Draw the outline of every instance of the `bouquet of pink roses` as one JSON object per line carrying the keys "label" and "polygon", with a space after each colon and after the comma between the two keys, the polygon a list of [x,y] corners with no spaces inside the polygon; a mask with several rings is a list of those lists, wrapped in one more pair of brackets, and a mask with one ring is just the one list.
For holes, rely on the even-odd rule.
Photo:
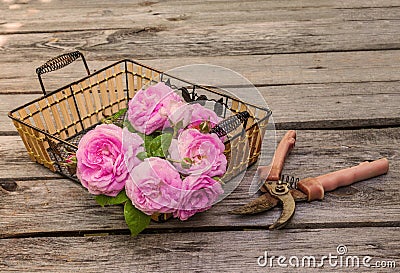
{"label": "bouquet of pink roses", "polygon": [[84,135],[79,143],[76,158],[77,176],[83,186],[96,196],[97,202],[101,205],[123,204],[125,219],[132,235],[136,235],[146,228],[153,214],[162,213],[172,214],[176,219],[185,220],[197,213],[209,209],[223,192],[220,178],[226,173],[227,161],[224,153],[225,147],[222,139],[209,131],[221,120],[215,113],[198,103],[192,104],[186,103],[168,86],[161,82],[144,90],[140,90],[129,102],[128,109],[121,110],[114,116],[127,115],[123,123],[110,122],[99,125]]}

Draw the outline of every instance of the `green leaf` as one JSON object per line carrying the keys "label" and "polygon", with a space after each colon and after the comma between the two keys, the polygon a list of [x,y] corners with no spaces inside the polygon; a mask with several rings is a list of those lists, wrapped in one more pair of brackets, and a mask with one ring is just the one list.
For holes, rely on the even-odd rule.
{"label": "green leaf", "polygon": [[124,210],[124,214],[125,220],[131,233],[131,236],[135,236],[139,234],[142,231],[149,225],[151,217],[150,216],[145,214],[132,205],[131,201],[129,199],[126,203],[125,201]]}
{"label": "green leaf", "polygon": [[151,154],[150,149],[150,145],[152,142],[154,138],[152,135],[144,135],[143,138],[144,142],[144,146],[146,151],[150,156]]}
{"label": "green leaf", "polygon": [[135,129],[129,121],[130,120],[124,120],[123,124],[124,125],[122,126],[127,128],[129,132],[137,134],[139,136],[145,141],[146,137],[150,137],[151,136],[146,136],[145,134],[140,132]]}
{"label": "green leaf", "polygon": [[183,128],[183,120],[178,121],[175,125],[175,126],[178,130]]}
{"label": "green leaf", "polygon": [[136,155],[137,157],[138,158],[142,161],[144,161],[145,158],[148,158],[148,155],[146,151],[142,151],[144,152],[141,152]]}
{"label": "green leaf", "polygon": [[169,148],[171,144],[172,138],[172,134],[167,133],[162,135],[161,136],[161,147],[163,151],[168,151]]}
{"label": "green leaf", "polygon": [[151,154],[151,156],[164,157],[165,157],[172,140],[172,134],[168,133],[166,133],[156,137],[150,142],[147,152]]}
{"label": "green leaf", "polygon": [[173,135],[175,138],[178,134],[179,130],[183,128],[183,120],[181,120],[178,122],[173,127]]}
{"label": "green leaf", "polygon": [[151,155],[155,155],[154,154],[161,146],[161,135],[155,138],[150,142],[148,148],[149,146],[149,151]]}
{"label": "green leaf", "polygon": [[123,108],[125,109],[122,109],[117,112],[113,115],[111,117],[115,119],[116,119],[122,116],[126,113],[128,109],[127,108]]}
{"label": "green leaf", "polygon": [[127,120],[126,119],[123,123],[123,126],[129,129],[127,130],[132,133],[138,133],[133,127],[131,123]]}
{"label": "green leaf", "polygon": [[119,111],[112,115],[106,118],[102,119],[102,123],[109,124],[114,124],[114,123],[116,124],[117,119],[122,116],[127,112],[127,108],[126,108],[119,110]]}
{"label": "green leaf", "polygon": [[161,148],[160,146],[160,148],[152,152],[154,153],[152,155],[155,157],[165,157],[163,150]]}
{"label": "green leaf", "polygon": [[127,196],[126,195],[125,190],[122,190],[118,195],[114,197],[103,195],[99,195],[95,196],[95,199],[97,203],[103,207],[107,205],[114,205],[121,204],[129,200]]}

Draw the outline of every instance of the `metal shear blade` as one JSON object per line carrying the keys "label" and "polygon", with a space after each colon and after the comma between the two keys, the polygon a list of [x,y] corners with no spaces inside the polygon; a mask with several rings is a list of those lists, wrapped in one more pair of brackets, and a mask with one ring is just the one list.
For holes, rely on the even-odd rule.
{"label": "metal shear blade", "polygon": [[243,215],[247,215],[254,214],[269,210],[275,207],[281,202],[283,208],[280,216],[278,220],[268,228],[271,229],[279,229],[285,226],[292,217],[294,213],[295,209],[295,201],[307,201],[307,195],[300,191],[295,189],[289,189],[287,182],[277,181],[269,181],[265,183],[265,188],[269,191],[252,201],[246,204],[241,207],[231,211],[231,214]]}
{"label": "metal shear blade", "polygon": [[248,215],[255,214],[266,211],[275,207],[278,205],[279,201],[278,199],[272,196],[268,193],[265,193],[252,201],[240,207],[229,212],[230,214],[241,215]]}
{"label": "metal shear blade", "polygon": [[264,170],[266,174],[264,185],[264,188],[266,193],[253,201],[241,207],[230,212],[232,214],[253,214],[271,209],[281,202],[283,208],[282,213],[277,221],[268,228],[273,229],[279,229],[286,225],[293,215],[295,210],[295,201],[302,201],[307,200],[307,196],[303,193],[294,189],[290,189],[288,181],[279,180],[285,160],[295,144],[296,136],[296,131],[290,130],[285,135],[280,142],[275,152],[273,161],[271,165],[258,170]]}

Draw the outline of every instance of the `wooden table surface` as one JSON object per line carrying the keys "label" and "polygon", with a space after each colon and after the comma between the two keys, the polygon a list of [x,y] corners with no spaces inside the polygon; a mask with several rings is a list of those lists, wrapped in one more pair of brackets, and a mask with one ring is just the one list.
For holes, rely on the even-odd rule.
{"label": "wooden table surface", "polygon": [[[2,0],[0,7],[0,272],[293,272],[353,272],[355,268],[345,264],[332,266],[326,261],[323,268],[280,267],[275,259],[273,266],[259,267],[257,260],[262,255],[276,256],[295,257],[337,255],[338,244],[347,246],[347,256],[371,257],[371,263],[395,261],[397,268],[368,268],[360,264],[359,272],[397,272],[400,265],[400,173],[399,169],[400,117],[400,0],[374,0],[224,1],[135,1],[131,0],[117,1]],[[267,228],[279,215],[279,209],[249,217],[232,216],[225,212],[253,199],[242,184],[227,198],[208,211],[197,215],[184,222],[172,220],[162,224],[154,223],[136,238],[130,238],[120,207],[101,208],[82,187],[30,161],[20,139],[7,116],[8,111],[41,95],[34,69],[53,56],[78,49],[84,53],[91,69],[96,70],[123,58],[136,59],[162,70],[187,64],[200,63],[219,65],[237,71],[255,84],[272,110],[278,138],[288,129],[298,129],[298,142],[286,164],[284,171],[302,177],[314,176],[354,165],[366,160],[388,157],[391,169],[387,175],[354,184],[327,194],[324,200],[298,205],[295,216],[285,229],[271,232]],[[51,90],[82,77],[83,70],[67,67],[46,78],[46,87]],[[248,182],[255,169],[251,169],[243,180]]]}

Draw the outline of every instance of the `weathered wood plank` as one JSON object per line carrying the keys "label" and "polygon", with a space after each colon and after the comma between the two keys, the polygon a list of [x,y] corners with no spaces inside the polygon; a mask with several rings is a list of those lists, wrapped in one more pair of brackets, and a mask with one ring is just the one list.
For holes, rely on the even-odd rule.
{"label": "weathered wood plank", "polygon": [[[186,65],[197,64],[208,64],[221,66],[236,71],[258,86],[273,85],[287,85],[329,83],[339,83],[400,81],[399,71],[400,63],[393,60],[400,60],[400,50],[384,51],[350,52],[321,53],[243,56],[204,57],[160,59],[154,59],[154,54],[152,59],[141,60],[141,62],[163,71]],[[29,55],[29,61],[18,59],[11,62],[5,60],[0,62],[0,93],[29,93],[42,94],[35,72],[35,69],[49,59],[61,53],[63,51],[46,51],[37,56]],[[53,90],[79,79],[86,75],[81,63],[75,63],[67,67],[43,76],[44,82],[47,90]],[[120,51],[115,51],[114,53],[88,54],[87,59],[91,71],[95,71],[120,60],[123,56],[118,55]],[[127,57],[134,59],[136,54],[132,51]],[[0,59],[10,55],[0,55]],[[220,77],[217,73],[214,77]]]}
{"label": "weathered wood plank", "polygon": [[13,132],[17,133],[17,132],[12,122],[12,120],[7,117],[8,113],[13,109],[24,104],[33,100],[39,97],[39,95],[35,94],[25,94],[21,95],[1,95],[0,98],[0,116],[2,117],[0,120],[0,132]]}
{"label": "weathered wood plank", "polygon": [[41,177],[45,178],[49,178],[60,177],[59,175],[52,172],[38,164],[35,163],[30,160],[26,151],[23,143],[19,136],[0,136],[0,180],[17,177],[24,178]]}
{"label": "weathered wood plank", "polygon": [[[0,240],[0,246],[2,250],[0,261],[0,271],[5,272],[44,272],[74,272],[78,271],[91,272],[105,271],[110,272],[247,272],[293,272],[321,272],[321,268],[316,267],[316,263],[307,264],[307,260],[302,259],[306,256],[312,256],[323,265],[323,272],[352,272],[357,269],[366,272],[395,272],[394,266],[399,267],[399,260],[400,228],[368,228],[307,230],[258,231],[214,232],[150,234],[143,234],[131,239],[128,235],[120,236],[24,238],[20,239],[6,239]],[[393,261],[396,263],[383,269],[364,266],[363,261],[364,256],[370,256],[369,265],[375,264],[379,261]],[[342,256],[331,259],[331,266],[328,258],[321,263],[322,256],[338,256],[337,248],[339,244],[345,245],[348,252]],[[269,263],[264,267],[259,267],[257,259],[265,254],[266,250],[268,257],[275,256],[273,264]],[[287,267],[280,267],[277,262],[278,256],[285,256]],[[297,263],[294,258],[289,265],[289,260],[291,256],[299,257],[299,267],[292,267]],[[355,266],[358,257],[359,267]],[[265,261],[260,258],[260,264]],[[354,263],[350,260],[353,255]]]}
{"label": "weathered wood plank", "polygon": [[[283,11],[281,10],[292,11],[314,9],[325,9],[329,8],[346,9],[368,9],[398,7],[398,2],[395,0],[382,0],[378,2],[371,0],[353,0],[349,1],[343,0],[332,2],[328,0],[310,0],[292,1],[288,0],[278,1],[261,1],[255,0],[231,1],[227,0],[207,1],[179,0],[152,1],[131,0],[119,0],[117,5],[113,4],[108,1],[99,1],[95,0],[83,1],[76,1],[72,4],[57,0],[53,1],[22,1],[15,3],[17,1],[4,1],[0,4],[5,9],[1,12],[11,11],[15,14],[20,15],[24,15],[23,10],[34,8],[41,9],[37,11],[31,11],[32,15],[32,19],[38,19],[37,12],[44,11],[52,11],[46,19],[52,19],[56,18],[54,12],[56,11],[66,17],[71,15],[70,7],[74,6],[74,11],[78,13],[83,11],[87,12],[92,10],[92,16],[99,15],[94,11],[110,8],[126,13],[125,9],[132,9],[132,11],[152,9],[156,11],[160,9],[166,13],[166,11],[186,11],[186,10],[205,13],[228,12],[235,12],[239,11],[248,12],[255,12],[261,9],[266,11],[270,10]],[[110,16],[111,14],[104,12],[102,15]],[[27,18],[19,18],[23,21]]]}
{"label": "weathered wood plank", "polygon": [[[161,58],[197,56],[219,56],[256,55],[284,53],[321,52],[338,51],[369,50],[398,49],[399,45],[393,34],[398,32],[398,22],[394,20],[388,20],[387,27],[382,25],[384,20],[373,22],[346,22],[341,24],[333,21],[324,23],[318,29],[315,25],[316,21],[306,21],[299,27],[297,22],[291,22],[279,27],[274,25],[278,23],[261,23],[248,26],[237,25],[213,26],[196,30],[192,28],[185,29],[185,27],[168,30],[159,25],[147,27],[123,29],[76,31],[77,32],[59,31],[54,33],[22,34],[4,35],[2,47],[8,62],[19,58],[30,59],[29,56],[41,56],[44,50],[48,51],[55,55],[61,50],[71,50],[75,48],[96,54],[104,54],[122,57],[133,55],[137,58],[152,58],[156,55]],[[344,33],[327,34],[332,26],[344,29]],[[286,25],[292,25],[291,29]]]}
{"label": "weathered wood plank", "polygon": [[[399,44],[394,33],[398,33],[399,27],[397,21],[400,11],[400,7],[391,5],[367,8],[363,7],[363,13],[359,12],[360,0],[354,5],[331,1],[317,2],[302,1],[295,4],[286,3],[277,5],[270,1],[257,2],[249,1],[237,3],[227,2],[214,2],[204,3],[198,2],[182,4],[178,1],[165,3],[155,3],[150,6],[125,3],[118,7],[112,3],[96,7],[98,3],[79,5],[71,12],[69,3],[52,1],[53,9],[46,9],[43,4],[33,3],[18,9],[4,10],[3,34],[7,34],[2,45],[4,51],[24,56],[26,51],[42,51],[42,47],[69,49],[71,45],[92,52],[112,52],[118,50],[121,54],[135,52],[136,57],[151,57],[157,52],[158,57],[220,55],[247,55],[273,53],[355,50],[399,48]],[[11,33],[40,33],[38,35],[14,36]],[[50,38],[47,32],[53,32]],[[47,24],[42,24],[45,17]]]}
{"label": "weathered wood plank", "polygon": [[[51,1],[47,3],[40,3],[29,1],[19,5],[14,3],[5,3],[1,4],[4,8],[0,12],[4,21],[3,33],[50,32],[61,29],[70,31],[94,29],[111,29],[123,26],[128,22],[136,26],[142,26],[156,21],[160,24],[170,26],[181,26],[183,21],[186,25],[194,26],[215,25],[239,23],[244,24],[264,22],[304,21],[324,19],[349,20],[362,19],[367,20],[397,19],[397,6],[393,0],[376,2],[372,1],[306,1],[242,1],[238,2],[226,1],[173,1],[151,2],[129,1],[118,1],[118,5],[108,2],[91,1],[68,3],[61,1]],[[43,25],[43,16],[48,21],[48,25]],[[357,13],[360,9],[364,9],[363,13]],[[219,19],[224,18],[223,24]],[[249,12],[253,16],[246,16]],[[74,11],[70,12],[73,5]]]}
{"label": "weathered wood plank", "polygon": [[[395,126],[400,124],[400,93],[398,89],[398,82],[371,82],[369,83],[345,83],[311,84],[257,87],[261,94],[256,94],[252,89],[250,93],[247,88],[227,87],[231,93],[246,101],[262,105],[260,99],[264,99],[273,112],[273,119],[277,128],[343,128],[367,126]],[[5,117],[10,110],[40,96],[39,94],[20,94],[16,95],[2,95],[0,102],[0,115]],[[0,132],[17,133],[9,118],[0,119]]]}
{"label": "weathered wood plank", "polygon": [[260,92],[273,112],[273,118],[277,128],[296,129],[309,128],[349,128],[354,127],[361,128],[378,126],[398,126],[400,122],[400,94],[398,86],[398,82],[367,82],[365,83],[338,83],[284,86],[258,87]]}
{"label": "weathered wood plank", "polygon": [[[333,227],[378,226],[400,226],[400,202],[397,194],[400,180],[399,155],[398,146],[400,142],[399,128],[394,129],[327,131],[299,131],[296,147],[287,161],[284,173],[302,177],[314,176],[357,164],[361,161],[386,157],[390,160],[390,170],[387,175],[361,182],[328,194],[323,201],[299,204],[294,217],[287,227],[294,228],[314,227],[312,228]],[[92,196],[79,185],[65,179],[21,181],[16,177],[24,177],[28,174],[32,176],[40,176],[33,170],[10,174],[16,178],[12,180],[19,186],[13,190],[0,192],[2,202],[0,202],[0,238],[39,232],[98,231],[126,230],[121,207],[112,207],[102,208],[96,204]],[[265,228],[278,218],[279,210],[246,217],[228,215],[227,211],[246,203],[254,198],[248,194],[254,167],[245,176],[238,188],[230,195],[207,212],[199,214],[184,222],[173,220],[163,223],[153,223],[149,229],[194,229],[205,228],[210,229]],[[284,131],[278,131],[279,138],[283,135]],[[7,165],[12,169],[12,161]],[[5,162],[0,165],[6,167]],[[19,156],[19,161],[24,157]]]}
{"label": "weathered wood plank", "polygon": [[[278,128],[325,128],[399,125],[399,83],[400,44],[398,40],[400,7],[397,0],[372,1],[367,0],[335,1],[322,0],[280,1],[117,1],[38,1],[21,0],[0,2],[0,95],[0,107],[0,135],[14,131],[5,115],[8,110],[37,96],[41,92],[33,69],[48,59],[64,52],[78,49],[84,52],[93,70],[125,57],[142,59],[146,63],[165,70],[181,65],[202,62],[221,65],[238,71],[260,87],[260,91],[272,108]],[[263,230],[278,217],[278,210],[251,217],[228,216],[225,212],[254,198],[247,194],[254,168],[249,171],[235,192],[210,210],[184,222],[173,220],[163,224],[152,223],[146,233],[168,233],[160,234],[143,234],[133,240],[126,235],[87,238],[75,236],[92,233],[128,233],[120,207],[100,208],[83,188],[29,161],[18,136],[0,136],[0,245],[2,252],[0,259],[0,271],[35,272],[97,272],[101,269],[120,272],[179,271],[226,272],[271,270],[257,267],[257,258],[266,251],[272,255],[335,255],[338,243],[347,245],[350,255],[369,255],[378,260],[399,259],[400,202],[397,194],[399,186],[399,128],[375,130],[351,130],[300,131],[297,145],[286,165],[285,173],[311,176],[353,165],[363,160],[387,156],[392,164],[388,175],[355,184],[326,195],[325,201],[298,205],[295,217],[286,230],[271,232]],[[80,78],[84,71],[78,66],[71,66],[53,75],[45,75],[45,85],[50,90]],[[337,268],[325,266],[323,271],[338,272]],[[289,269],[273,267],[272,272],[285,272]],[[376,268],[362,268],[366,272],[377,272]],[[321,270],[306,268],[307,273]],[[326,53],[300,53],[334,51]],[[248,228],[256,231],[239,231]]]}
{"label": "weathered wood plank", "polygon": [[[361,7],[362,3],[370,5],[377,2],[365,1],[353,1],[344,3],[325,1],[310,3],[306,1],[292,1],[279,3],[268,1],[242,1],[238,2],[226,1],[211,2],[195,1],[190,2],[174,1],[165,1],[146,6],[131,2],[115,5],[111,3],[74,3],[74,12],[70,11],[71,4],[60,1],[51,1],[54,6],[48,7],[32,2],[20,8],[11,10],[4,9],[0,11],[3,27],[0,31],[1,34],[50,33],[58,31],[102,30],[129,29],[137,29],[156,26],[166,29],[180,28],[184,24],[186,29],[191,28],[198,29],[202,27],[234,25],[256,25],[262,23],[279,23],[271,25],[270,34],[275,33],[283,24],[290,29],[294,27],[291,23],[296,22],[300,25],[309,26],[306,21],[316,21],[315,28],[328,27],[323,24],[334,21],[340,24],[346,22],[350,25],[359,22],[377,22],[383,20],[398,20],[399,7],[389,3],[382,3],[377,6]],[[336,33],[343,30],[331,27],[328,32]],[[43,17],[45,17],[48,24],[43,24]],[[363,8],[363,13],[358,11]],[[367,35],[379,35],[371,33]],[[223,22],[219,19],[223,17]]]}

